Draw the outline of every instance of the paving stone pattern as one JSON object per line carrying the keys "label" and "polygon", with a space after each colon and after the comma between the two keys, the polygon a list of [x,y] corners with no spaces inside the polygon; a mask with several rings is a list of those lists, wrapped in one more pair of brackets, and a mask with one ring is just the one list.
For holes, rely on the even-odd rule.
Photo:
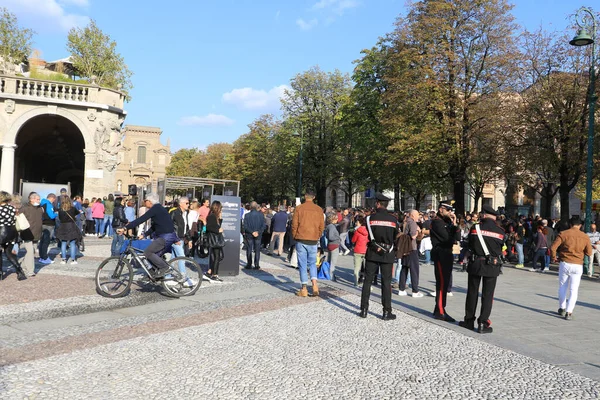
{"label": "paving stone pattern", "polygon": [[[93,272],[110,247],[109,240],[87,239],[86,255],[77,266],[54,264],[41,268],[37,277],[18,283],[13,275],[0,284],[0,399],[88,399],[145,398],[276,399],[302,398],[335,399],[600,399],[600,379],[596,379],[594,362],[597,352],[597,329],[587,321],[597,317],[597,281],[583,281],[575,321],[567,322],[553,315],[557,275],[534,274],[507,268],[499,283],[492,317],[496,331],[491,335],[479,335],[454,325],[430,319],[433,298],[393,297],[398,319],[394,321],[380,320],[379,288],[374,287],[369,318],[358,319],[359,293],[349,285],[353,257],[340,257],[340,283],[323,282],[320,298],[300,298],[293,295],[298,286],[298,272],[286,266],[282,258],[262,256],[262,271],[242,271],[238,277],[224,277],[225,283],[205,283],[194,297],[179,299],[166,298],[160,289],[138,288],[124,299],[105,299],[93,292]],[[458,319],[463,308],[466,275],[455,273],[455,296],[449,299],[449,308]],[[421,280],[423,289],[433,289],[432,271],[424,265]]]}

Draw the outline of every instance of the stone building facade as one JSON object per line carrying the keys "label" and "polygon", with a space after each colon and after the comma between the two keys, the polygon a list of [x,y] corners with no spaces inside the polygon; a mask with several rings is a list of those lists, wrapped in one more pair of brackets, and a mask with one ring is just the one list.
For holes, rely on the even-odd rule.
{"label": "stone building facade", "polygon": [[0,74],[0,191],[19,192],[21,182],[64,184],[70,183],[72,194],[80,194],[88,198],[103,196],[116,191],[127,192],[128,185],[148,186],[164,176],[166,167],[170,161],[169,145],[163,146],[160,142],[161,129],[157,128],[133,126],[122,128],[127,113],[124,109],[125,94],[120,91],[104,88],[94,84],[69,83]]}
{"label": "stone building facade", "polygon": [[156,188],[158,180],[164,178],[166,174],[166,168],[169,164],[171,159],[170,146],[168,139],[166,145],[161,144],[160,138],[162,133],[162,129],[155,127],[137,126],[127,125],[124,129],[124,138],[122,146],[119,152],[119,162],[116,171],[114,191],[121,191],[127,194],[128,186],[133,184],[139,187],[149,187]]}

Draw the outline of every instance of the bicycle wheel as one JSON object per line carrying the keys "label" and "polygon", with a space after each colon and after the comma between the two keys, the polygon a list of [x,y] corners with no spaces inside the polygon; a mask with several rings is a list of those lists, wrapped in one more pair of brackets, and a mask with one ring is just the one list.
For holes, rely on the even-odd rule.
{"label": "bicycle wheel", "polygon": [[103,261],[97,269],[95,280],[97,293],[105,297],[112,298],[117,298],[125,296],[129,293],[133,278],[133,270],[128,260],[117,257],[110,257]]}
{"label": "bicycle wheel", "polygon": [[162,282],[162,286],[169,295],[174,297],[191,296],[200,288],[202,281],[202,271],[200,267],[193,259],[185,257],[177,257],[169,261],[170,271],[166,276]]}

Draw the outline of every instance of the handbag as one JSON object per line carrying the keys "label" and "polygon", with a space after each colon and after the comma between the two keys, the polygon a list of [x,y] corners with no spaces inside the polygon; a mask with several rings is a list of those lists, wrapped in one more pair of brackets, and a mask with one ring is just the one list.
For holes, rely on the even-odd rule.
{"label": "handbag", "polygon": [[221,248],[225,247],[225,242],[224,237],[222,233],[218,233],[208,232],[207,231],[208,243],[209,248]]}
{"label": "handbag", "polygon": [[459,244],[454,244],[452,247],[452,254],[456,255],[460,254],[461,250],[461,248]]}
{"label": "handbag", "polygon": [[23,214],[18,214],[16,217],[16,228],[18,232],[23,231],[31,227],[25,215]]}

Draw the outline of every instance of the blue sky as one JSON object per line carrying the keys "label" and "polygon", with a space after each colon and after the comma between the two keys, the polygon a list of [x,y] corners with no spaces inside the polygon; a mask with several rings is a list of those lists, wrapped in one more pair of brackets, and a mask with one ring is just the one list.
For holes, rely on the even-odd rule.
{"label": "blue sky", "polygon": [[[101,29],[118,43],[118,49],[134,73],[132,99],[126,106],[128,114],[125,124],[156,126],[163,128],[163,142],[170,137],[172,151],[185,147],[202,147],[215,142],[231,142],[247,131],[247,125],[263,113],[278,113],[280,95],[293,76],[317,64],[324,70],[352,71],[353,61],[360,57],[360,49],[372,47],[379,37],[392,30],[396,17],[405,12],[405,0],[175,0],[169,2],[147,0],[0,0],[0,4],[17,15],[21,24],[36,31],[34,47],[42,52],[42,58],[48,61],[68,56],[65,46],[67,31],[74,26],[83,26],[93,17]],[[584,5],[593,5],[593,0],[517,0],[513,11],[518,23],[529,29],[535,29],[541,25],[549,29],[564,30],[568,24],[568,16]]]}

